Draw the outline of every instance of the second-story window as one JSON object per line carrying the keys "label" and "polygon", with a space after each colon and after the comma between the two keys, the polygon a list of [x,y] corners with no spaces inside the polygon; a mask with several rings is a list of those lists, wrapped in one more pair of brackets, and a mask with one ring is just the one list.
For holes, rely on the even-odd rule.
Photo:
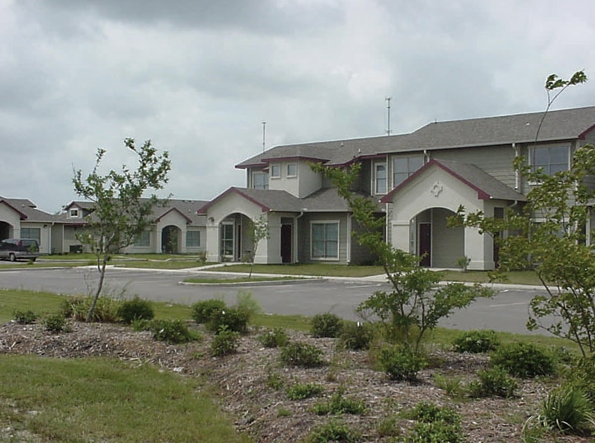
{"label": "second-story window", "polygon": [[288,163],[287,166],[287,177],[296,177],[297,175],[297,164],[295,163]]}
{"label": "second-story window", "polygon": [[79,216],[79,210],[75,208],[74,209],[70,209],[69,214],[70,217],[75,218]]}
{"label": "second-story window", "polygon": [[422,155],[413,156],[397,157],[393,158],[393,187],[396,187],[404,181],[422,167],[424,163],[424,159]]}
{"label": "second-story window", "polygon": [[386,163],[377,163],[374,167],[375,192],[375,194],[386,194],[387,190],[387,180]]}
{"label": "second-story window", "polygon": [[252,176],[252,188],[255,189],[259,189],[264,190],[269,188],[268,179],[268,174],[264,172],[254,172]]}
{"label": "second-story window", "polygon": [[531,167],[533,172],[537,172],[541,168],[544,174],[551,176],[557,172],[568,170],[569,166],[569,151],[568,146],[549,146],[547,147],[533,147],[530,152],[531,156]]}
{"label": "second-story window", "polygon": [[280,178],[281,174],[281,168],[279,164],[272,164],[270,168],[270,174],[271,178]]}

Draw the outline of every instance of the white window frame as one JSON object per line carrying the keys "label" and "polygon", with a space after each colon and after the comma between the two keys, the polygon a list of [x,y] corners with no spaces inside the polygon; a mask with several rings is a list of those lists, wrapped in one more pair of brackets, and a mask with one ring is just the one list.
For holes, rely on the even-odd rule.
{"label": "white window frame", "polygon": [[[199,230],[188,230],[186,233],[186,246],[187,248],[191,248],[200,247],[201,245],[201,231]],[[194,244],[190,242],[191,238],[195,233],[197,238],[197,242],[198,243]]]}
{"label": "white window frame", "polygon": [[[252,173],[252,189],[265,189],[263,190],[269,189],[268,178],[269,174],[263,171],[256,171]],[[262,176],[263,178],[263,185],[262,187],[258,186],[257,188],[256,183],[256,177],[258,176]]]}
{"label": "white window frame", "polygon": [[151,240],[150,231],[148,230],[144,230],[135,241],[134,246],[141,247],[150,247],[151,245]]}
{"label": "white window frame", "polygon": [[[310,222],[310,259],[318,261],[338,261],[340,258],[340,229],[341,225],[339,220],[318,220]],[[323,239],[325,252],[323,256],[314,256],[314,237],[313,235],[314,225],[325,225],[325,238],[326,236],[326,225],[336,225],[337,229],[336,250],[336,256],[331,256],[327,255],[327,243],[334,240]]]}
{"label": "white window frame", "polygon": [[[235,236],[235,232],[236,226],[234,222],[222,222],[221,225],[221,232],[219,242],[220,240],[221,256],[224,257],[235,257],[235,247],[236,247],[235,243],[236,239]],[[231,254],[225,254],[225,243],[231,241]],[[231,238],[224,237],[224,235],[228,226],[231,226]]]}
{"label": "white window frame", "polygon": [[[387,193],[388,185],[388,177],[387,162],[374,162],[373,178],[373,182],[374,190],[375,195],[383,195]],[[380,167],[384,168],[384,178],[379,178],[378,171]],[[379,184],[380,184],[379,180],[383,180],[384,184],[384,189],[380,189]]]}
{"label": "white window frame", "polygon": [[[21,238],[35,239],[36,240],[40,243],[41,237],[41,228],[31,227],[21,227]],[[35,232],[35,235],[26,235],[22,232],[26,230],[27,230],[28,233]]]}
{"label": "white window frame", "polygon": [[[548,176],[552,176],[551,169],[552,164],[551,162],[551,158],[548,158],[548,163],[544,165],[540,165],[536,167],[535,162],[535,151],[540,150],[549,150],[557,148],[565,149],[566,155],[565,170],[569,170],[570,166],[570,146],[567,144],[553,144],[551,145],[543,145],[533,146],[529,148],[530,167],[532,172],[536,172],[538,168],[543,168],[543,172]],[[548,152],[548,157],[550,157],[549,154]]]}
{"label": "white window frame", "polygon": [[[288,163],[286,167],[287,177],[289,178],[293,178],[297,177],[298,173],[297,163],[295,163],[291,162],[293,163]],[[289,170],[292,166],[294,170],[293,173]]]}
{"label": "white window frame", "polygon": [[69,217],[72,218],[78,218],[79,216],[79,209],[77,208],[73,208],[69,209]]}
{"label": "white window frame", "polygon": [[281,178],[281,165],[279,164],[271,164],[270,167],[270,178],[273,179],[277,179]]}
{"label": "white window frame", "polygon": [[[402,183],[406,180],[412,175],[424,166],[425,162],[425,157],[421,154],[417,155],[393,156],[392,159],[392,172],[391,176],[392,182],[392,187],[394,188]],[[397,172],[396,162],[404,160],[407,162],[407,177],[404,177],[403,180],[398,181],[395,179],[398,174],[404,176],[405,172]],[[414,170],[411,167],[411,159],[416,158],[421,159],[421,166]]]}

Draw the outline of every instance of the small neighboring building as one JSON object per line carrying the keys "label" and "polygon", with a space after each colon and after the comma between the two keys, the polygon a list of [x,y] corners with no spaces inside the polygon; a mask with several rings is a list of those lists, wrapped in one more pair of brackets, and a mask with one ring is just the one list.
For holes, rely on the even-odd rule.
{"label": "small neighboring building", "polygon": [[[197,210],[207,202],[195,200],[179,200],[169,199],[166,205],[156,205],[152,215],[154,222],[149,229],[145,230],[133,245],[126,248],[122,253],[193,253],[199,253],[205,251],[206,222],[204,216],[198,215]],[[59,218],[62,230],[56,237],[56,250],[67,252],[80,252],[83,247],[77,239],[77,234],[84,229],[87,223],[86,218],[93,213],[94,207],[92,203],[84,201],[73,201],[65,207]]]}
{"label": "small neighboring building", "polygon": [[29,238],[37,240],[39,245],[41,254],[47,254],[52,252],[52,239],[58,217],[38,209],[34,203],[26,199],[8,198],[0,197],[0,240],[11,238]]}

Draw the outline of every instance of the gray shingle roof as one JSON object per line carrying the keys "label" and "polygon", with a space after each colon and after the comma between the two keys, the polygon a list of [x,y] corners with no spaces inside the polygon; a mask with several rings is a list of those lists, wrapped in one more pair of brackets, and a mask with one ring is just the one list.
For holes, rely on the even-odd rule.
{"label": "gray shingle roof", "polygon": [[492,199],[512,201],[525,201],[528,199],[524,195],[507,186],[475,165],[451,161],[433,159],[384,197],[381,201],[386,203],[392,201],[392,196],[406,184],[413,180],[429,168],[435,167],[439,167],[451,174],[478,192],[478,199]]}
{"label": "gray shingle roof", "polygon": [[[270,160],[302,158],[321,161],[328,165],[341,165],[349,163],[355,158],[398,152],[481,146],[492,146],[516,143],[527,143],[535,141],[537,131],[544,112],[431,123],[409,134],[299,144],[278,146],[250,158],[235,166],[240,169],[258,165],[266,165]],[[571,140],[581,138],[583,134],[595,126],[595,106],[589,107],[550,111],[546,116],[539,134],[539,141]]]}
{"label": "gray shingle roof", "polygon": [[34,203],[27,199],[4,198],[0,197],[0,202],[4,202],[24,216],[24,220],[31,222],[51,222],[59,220],[57,216],[45,212],[38,209]]}

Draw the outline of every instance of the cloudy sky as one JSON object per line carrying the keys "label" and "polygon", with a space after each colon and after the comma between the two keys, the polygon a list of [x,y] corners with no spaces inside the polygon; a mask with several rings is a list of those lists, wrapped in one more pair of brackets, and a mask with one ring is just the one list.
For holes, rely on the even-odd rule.
{"label": "cloudy sky", "polygon": [[387,128],[386,96],[391,96],[391,127],[393,134],[413,131],[429,122],[491,116],[544,110],[548,99],[542,85],[551,72],[566,78],[583,68],[594,80],[565,92],[555,103],[555,109],[595,105],[595,3],[590,0],[291,0],[0,0],[0,196],[29,199],[51,214],[76,198],[72,185],[73,169],[92,170],[97,147],[109,151],[103,165],[106,170],[136,163],[123,146],[123,138],[132,137],[141,143],[150,138],[157,149],[170,151],[172,169],[166,189],[174,198],[209,200],[230,186],[244,186],[245,174],[233,166],[263,150],[263,124],[266,120],[266,148],[282,144],[383,135]]}

